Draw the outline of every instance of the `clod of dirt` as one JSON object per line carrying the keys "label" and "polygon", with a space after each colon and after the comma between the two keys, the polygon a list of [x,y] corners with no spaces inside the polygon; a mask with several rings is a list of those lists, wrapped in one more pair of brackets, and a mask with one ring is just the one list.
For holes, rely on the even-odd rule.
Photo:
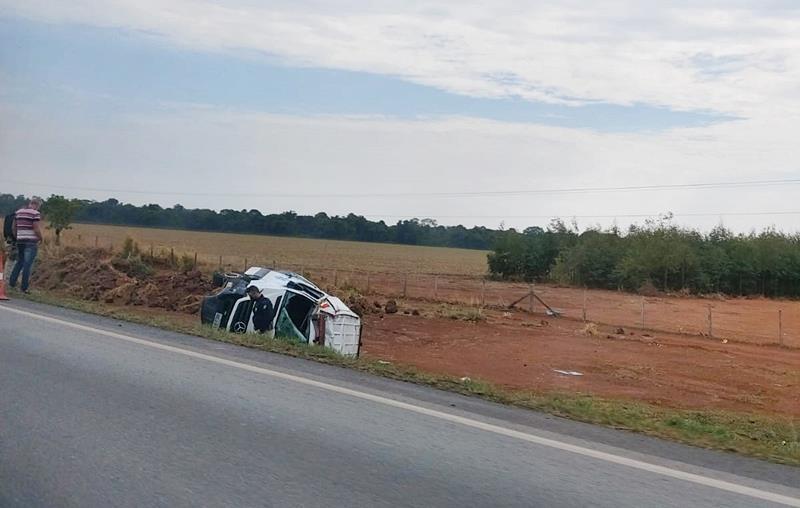
{"label": "clod of dirt", "polygon": [[393,300],[389,300],[386,304],[384,308],[385,313],[388,314],[393,314],[397,313],[399,309],[397,303]]}
{"label": "clod of dirt", "polygon": [[625,335],[625,331],[624,329],[620,327],[621,328],[617,328],[615,332],[618,335]]}
{"label": "clod of dirt", "polygon": [[408,310],[404,310],[403,313],[405,315],[409,315],[412,313]]}
{"label": "clod of dirt", "polygon": [[600,334],[599,330],[596,324],[592,323],[587,323],[584,327],[580,332],[585,335],[594,336],[599,336]]}
{"label": "clod of dirt", "polygon": [[415,309],[413,309],[411,313],[412,313],[413,316],[420,316],[420,314],[419,310]]}
{"label": "clod of dirt", "polygon": [[347,299],[347,304],[350,309],[358,315],[363,316],[372,312],[372,308],[369,304],[368,300],[364,297],[360,295],[355,294],[351,294]]}

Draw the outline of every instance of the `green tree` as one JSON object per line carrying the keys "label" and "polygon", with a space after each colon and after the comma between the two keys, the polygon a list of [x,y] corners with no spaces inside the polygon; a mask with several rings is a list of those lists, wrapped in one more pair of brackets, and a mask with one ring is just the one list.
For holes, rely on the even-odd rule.
{"label": "green tree", "polygon": [[63,230],[70,229],[75,215],[80,205],[59,195],[51,195],[44,204],[43,211],[49,222],[48,229],[53,229],[56,234],[56,245],[60,245],[60,237]]}

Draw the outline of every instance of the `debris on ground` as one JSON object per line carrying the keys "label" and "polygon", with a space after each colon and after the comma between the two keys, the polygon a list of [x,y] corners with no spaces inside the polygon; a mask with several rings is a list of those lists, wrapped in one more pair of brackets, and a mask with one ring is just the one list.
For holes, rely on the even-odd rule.
{"label": "debris on ground", "polygon": [[385,304],[384,308],[384,312],[387,314],[394,314],[398,312],[398,306],[395,300],[390,300]]}
{"label": "debris on ground", "polygon": [[553,369],[554,372],[564,375],[573,376],[583,376],[583,373],[575,371],[568,371],[556,369]]}

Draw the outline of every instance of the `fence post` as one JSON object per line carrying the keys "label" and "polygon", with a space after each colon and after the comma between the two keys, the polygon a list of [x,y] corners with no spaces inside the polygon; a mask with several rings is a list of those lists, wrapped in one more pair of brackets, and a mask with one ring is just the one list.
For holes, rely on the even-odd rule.
{"label": "fence post", "polygon": [[481,307],[485,307],[485,301],[486,285],[486,281],[485,277],[482,281],[481,296]]}
{"label": "fence post", "polygon": [[95,248],[97,248],[99,244],[99,238],[96,234],[95,239]]}
{"label": "fence post", "polygon": [[197,268],[197,262],[198,254],[196,251],[194,254],[193,270],[196,270]]}
{"label": "fence post", "polygon": [[533,314],[534,308],[534,286],[531,282],[531,284],[529,284],[529,291],[530,289],[529,296],[529,312]]}
{"label": "fence post", "polygon": [[779,309],[778,314],[778,331],[779,345],[781,346],[785,345],[783,343],[782,320],[782,309]]}
{"label": "fence post", "polygon": [[369,273],[367,273],[367,279],[366,290],[366,294],[369,295],[371,290],[371,274]]}
{"label": "fence post", "polygon": [[406,298],[407,296],[407,287],[408,279],[408,275],[407,272],[404,276],[403,291],[403,298]]}
{"label": "fence post", "polygon": [[713,338],[713,320],[712,311],[712,307],[709,303],[708,308],[708,335]]}
{"label": "fence post", "polygon": [[644,330],[646,321],[645,320],[645,299],[643,295],[641,298],[641,326]]}
{"label": "fence post", "polygon": [[222,255],[220,255],[219,258],[219,264],[218,262],[219,271],[222,271]]}
{"label": "fence post", "polygon": [[583,299],[582,316],[583,322],[586,322],[587,318],[586,313],[587,315],[587,292],[586,287],[584,287],[583,294]]}
{"label": "fence post", "polygon": [[434,300],[437,300],[438,298],[438,276],[435,276],[434,279]]}
{"label": "fence post", "polygon": [[334,269],[334,280],[333,284],[334,288],[337,288],[338,286],[338,270],[336,269]]}
{"label": "fence post", "polygon": [[248,261],[248,260],[245,256],[244,261],[244,265],[243,272],[247,271]]}
{"label": "fence post", "polygon": [[150,260],[152,261],[154,258],[154,248],[153,244],[151,244],[150,249]]}

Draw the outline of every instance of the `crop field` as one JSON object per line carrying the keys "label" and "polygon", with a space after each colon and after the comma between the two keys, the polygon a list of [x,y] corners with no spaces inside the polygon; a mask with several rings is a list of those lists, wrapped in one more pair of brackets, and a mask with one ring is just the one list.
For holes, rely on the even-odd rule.
{"label": "crop field", "polygon": [[73,229],[64,233],[64,243],[69,245],[102,246],[121,246],[127,237],[134,239],[145,252],[152,247],[157,253],[174,249],[177,256],[197,253],[199,264],[217,267],[222,256],[222,267],[241,269],[246,262],[250,265],[276,266],[298,270],[320,268],[367,272],[468,275],[479,277],[486,273],[486,252],[474,250],[298,238],[185,231],[115,226],[76,224]]}

